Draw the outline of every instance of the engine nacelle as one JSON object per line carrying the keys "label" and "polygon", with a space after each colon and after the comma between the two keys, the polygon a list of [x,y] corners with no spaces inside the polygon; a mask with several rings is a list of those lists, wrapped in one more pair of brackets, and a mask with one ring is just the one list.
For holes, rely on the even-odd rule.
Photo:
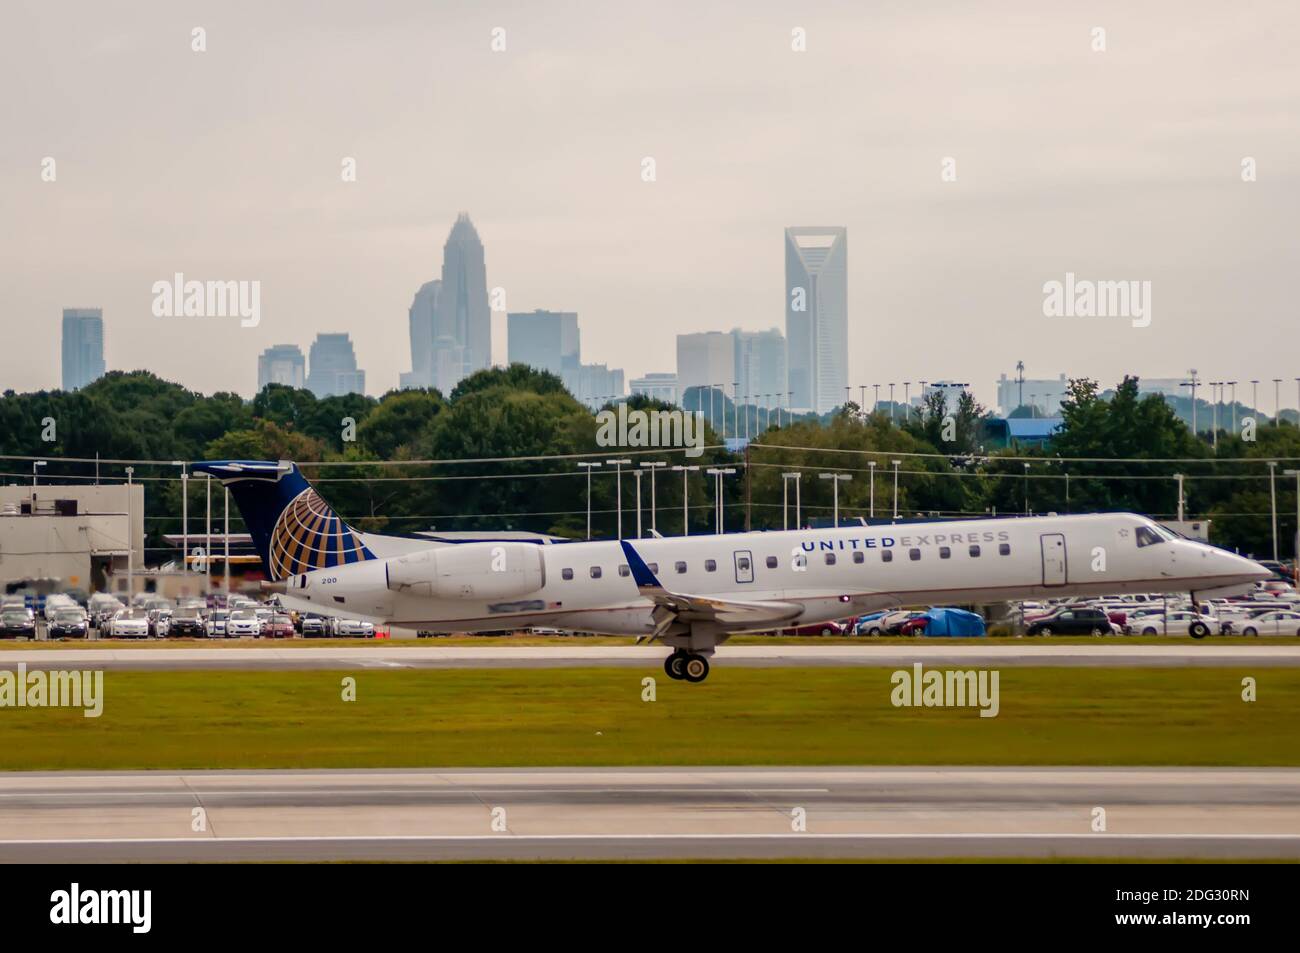
{"label": "engine nacelle", "polygon": [[486,542],[448,545],[387,559],[387,586],[393,591],[445,599],[492,600],[522,596],[537,591],[545,584],[544,563],[539,545],[523,543]]}

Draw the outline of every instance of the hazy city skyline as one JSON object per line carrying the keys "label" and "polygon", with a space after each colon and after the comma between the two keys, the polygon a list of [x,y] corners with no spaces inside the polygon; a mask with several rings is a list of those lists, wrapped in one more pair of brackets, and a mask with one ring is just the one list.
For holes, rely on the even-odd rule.
{"label": "hazy city skyline", "polygon": [[[23,345],[0,352],[0,387],[24,390],[58,387],[61,309],[82,303],[104,308],[109,368],[144,368],[202,391],[255,392],[257,356],[273,344],[347,332],[373,395],[395,387],[408,365],[411,293],[436,274],[447,229],[467,208],[487,250],[487,286],[505,289],[505,308],[493,315],[494,361],[504,360],[504,311],[558,308],[582,315],[584,359],[624,368],[629,378],[673,369],[676,334],[784,325],[782,230],[812,221],[849,229],[848,385],[914,376],[963,380],[991,407],[998,377],[1024,359],[1027,376],[1087,375],[1110,387],[1126,370],[1173,378],[1192,367],[1217,378],[1285,377],[1284,404],[1296,400],[1284,347],[1296,322],[1288,281],[1296,250],[1299,75],[1290,49],[1300,11],[1267,3],[1268,32],[1214,4],[1093,5],[1085,12],[1027,2],[980,8],[857,10],[755,3],[742,17],[673,3],[630,13],[588,3],[553,11],[514,5],[394,4],[360,21],[341,3],[195,9],[148,3],[126,10],[11,7],[2,75],[8,95],[0,193],[11,226],[0,237],[6,268],[0,303],[7,331],[24,330]],[[263,320],[254,328],[228,318],[153,318],[150,286],[178,271],[200,280],[260,280]],[[1096,281],[1151,281],[1154,319],[1142,329],[1121,318],[1044,318],[1042,285],[1070,273]],[[507,50],[491,52],[491,29],[506,29]],[[793,28],[807,30],[807,52],[791,51]],[[193,27],[206,30],[206,53],[190,50]],[[1242,182],[1243,159],[1256,161],[1259,181]],[[1106,52],[1092,51],[1095,26],[1106,29]],[[341,181],[345,159],[356,159],[356,182]],[[642,180],[644,158],[654,158],[656,181]],[[943,181],[945,158],[955,159],[956,181]],[[55,160],[56,180],[42,180],[44,159]]]}

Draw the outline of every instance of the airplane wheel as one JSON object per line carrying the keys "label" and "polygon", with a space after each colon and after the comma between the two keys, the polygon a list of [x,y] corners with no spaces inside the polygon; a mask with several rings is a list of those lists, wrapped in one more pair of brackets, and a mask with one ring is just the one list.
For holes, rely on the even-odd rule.
{"label": "airplane wheel", "polygon": [[683,667],[685,659],[685,654],[679,651],[675,651],[666,658],[664,664],[664,669],[669,678],[675,680],[681,680],[685,678]]}
{"label": "airplane wheel", "polygon": [[683,676],[688,682],[695,683],[703,682],[707,678],[709,671],[709,663],[705,657],[689,653],[685,658],[682,668]]}

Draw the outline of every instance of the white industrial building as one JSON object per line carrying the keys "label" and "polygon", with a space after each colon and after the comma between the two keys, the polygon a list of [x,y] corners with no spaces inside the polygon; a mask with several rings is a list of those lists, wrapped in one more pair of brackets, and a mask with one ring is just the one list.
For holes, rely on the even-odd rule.
{"label": "white industrial building", "polygon": [[137,570],[144,566],[144,489],[142,485],[109,484],[103,485],[27,485],[0,486],[0,582],[11,584],[25,580],[54,579],[69,587],[90,590],[103,589],[111,575],[125,581],[129,544]]}

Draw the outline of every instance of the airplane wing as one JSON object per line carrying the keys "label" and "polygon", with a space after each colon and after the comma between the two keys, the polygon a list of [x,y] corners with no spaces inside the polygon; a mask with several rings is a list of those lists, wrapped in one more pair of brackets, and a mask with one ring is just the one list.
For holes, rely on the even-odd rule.
{"label": "airplane wing", "polygon": [[641,595],[653,601],[658,608],[657,616],[685,622],[712,622],[741,629],[749,629],[790,621],[802,613],[803,607],[794,603],[779,601],[756,601],[725,599],[672,592],[664,588],[655,575],[629,542],[620,541],[633,577]]}

